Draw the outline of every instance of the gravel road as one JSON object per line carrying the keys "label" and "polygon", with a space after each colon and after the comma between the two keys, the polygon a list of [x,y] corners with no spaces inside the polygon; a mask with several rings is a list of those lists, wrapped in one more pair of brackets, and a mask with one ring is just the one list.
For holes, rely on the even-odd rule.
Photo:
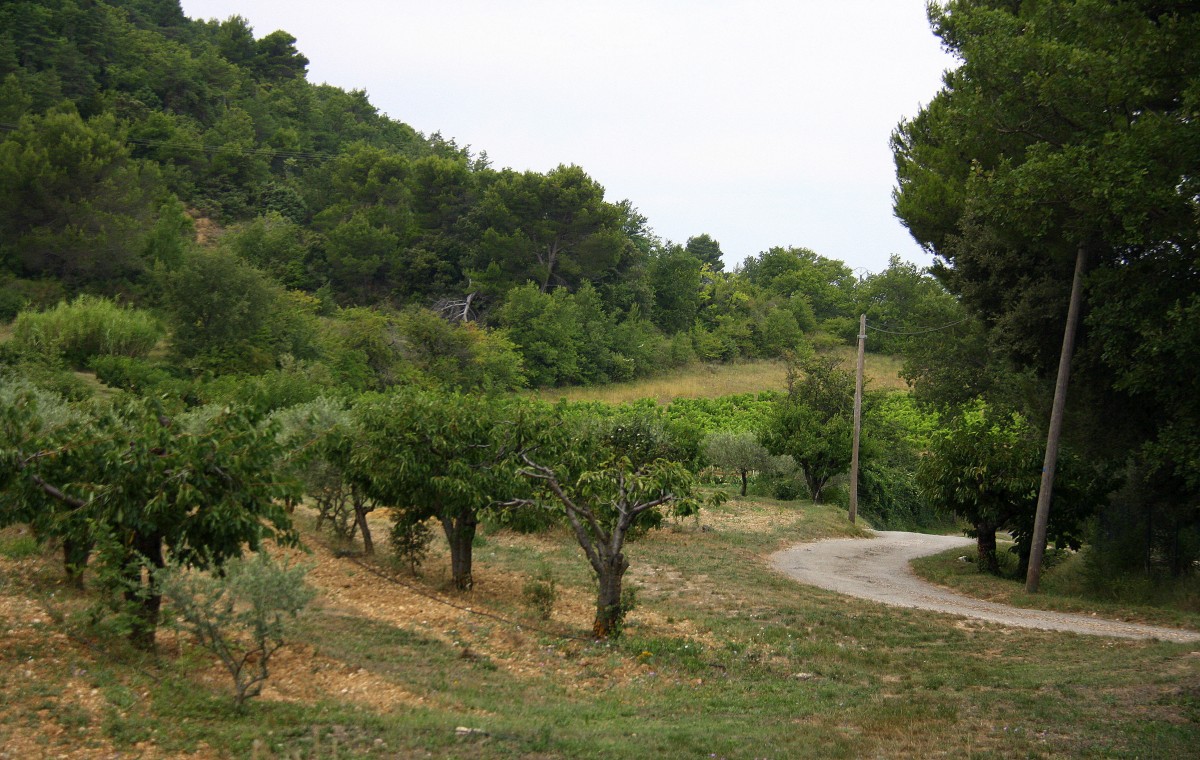
{"label": "gravel road", "polygon": [[771,555],[770,560],[773,566],[797,581],[842,593],[895,606],[917,608],[981,619],[1012,626],[1074,632],[1082,634],[1127,638],[1152,639],[1183,643],[1200,641],[1200,632],[1128,623],[1082,615],[1019,608],[971,598],[928,583],[918,578],[909,567],[911,559],[940,552],[950,548],[972,546],[974,539],[893,531],[878,531],[875,538],[835,539],[796,545]]}

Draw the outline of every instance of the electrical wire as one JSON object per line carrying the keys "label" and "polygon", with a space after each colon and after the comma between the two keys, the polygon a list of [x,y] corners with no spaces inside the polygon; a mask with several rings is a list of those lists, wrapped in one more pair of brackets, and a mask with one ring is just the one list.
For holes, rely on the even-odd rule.
{"label": "electrical wire", "polygon": [[895,335],[909,336],[925,334],[940,331],[967,322],[970,318],[966,318],[937,327],[925,328],[913,331],[899,331],[873,326],[868,322],[866,326],[868,330]]}

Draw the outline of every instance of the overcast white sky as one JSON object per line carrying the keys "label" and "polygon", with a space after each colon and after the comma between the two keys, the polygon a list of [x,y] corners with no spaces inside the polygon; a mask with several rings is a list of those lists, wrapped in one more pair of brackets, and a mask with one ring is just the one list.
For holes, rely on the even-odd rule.
{"label": "overcast white sky", "polygon": [[892,253],[925,267],[930,261],[891,213],[891,193],[895,181],[888,136],[902,117],[910,117],[940,89],[942,72],[955,64],[929,30],[923,0],[436,0],[181,0],[190,18],[246,17],[259,37],[281,28],[298,37],[298,49],[310,59],[309,81],[366,90],[374,106],[426,134],[438,132],[489,156],[494,166],[546,171],[562,163],[579,165],[606,188],[607,200],[630,199],[661,238],[682,242],[704,232],[719,240],[729,267],[774,245],[807,247],[858,269],[882,271]]}

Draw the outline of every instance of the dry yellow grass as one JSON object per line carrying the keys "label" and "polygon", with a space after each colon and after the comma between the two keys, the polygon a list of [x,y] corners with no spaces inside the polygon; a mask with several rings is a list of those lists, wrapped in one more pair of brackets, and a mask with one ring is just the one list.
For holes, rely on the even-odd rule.
{"label": "dry yellow grass", "polygon": [[[786,386],[786,366],[781,360],[763,360],[732,364],[698,364],[663,375],[636,381],[599,386],[544,389],[536,393],[543,400],[554,401],[564,398],[574,401],[599,401],[614,405],[651,397],[663,405],[676,398],[714,398],[743,393],[753,393],[770,390],[782,391]],[[902,360],[895,357],[867,354],[864,370],[868,389],[879,390],[907,389],[906,384],[898,375]],[[855,370],[856,354],[854,347],[835,347],[829,351],[838,357],[843,367],[851,371]]]}
{"label": "dry yellow grass", "polygon": [[591,400],[617,404],[651,397],[662,403],[667,403],[676,398],[715,398],[728,395],[769,390],[784,390],[786,370],[782,361],[759,361],[736,364],[698,364],[663,375],[635,381],[599,386],[546,389],[537,392],[542,399],[554,401],[564,398],[574,401]]}

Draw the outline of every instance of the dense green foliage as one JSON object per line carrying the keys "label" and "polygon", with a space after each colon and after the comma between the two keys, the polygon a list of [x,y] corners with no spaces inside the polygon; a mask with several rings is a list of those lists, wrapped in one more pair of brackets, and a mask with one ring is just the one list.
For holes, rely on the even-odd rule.
{"label": "dense green foliage", "polygon": [[[1010,362],[1044,388],[1054,379],[1074,261],[1086,259],[1082,330],[1075,352],[1067,435],[1074,449],[1123,469],[1130,485],[1104,515],[1105,531],[1140,537],[1140,550],[1121,552],[1125,568],[1187,573],[1200,553],[1199,437],[1197,307],[1200,302],[1197,165],[1200,160],[1197,114],[1200,103],[1200,10],[1192,3],[1090,0],[1021,1],[957,0],[930,7],[935,31],[962,63],[945,77],[945,87],[916,117],[901,124],[893,139],[899,183],[895,209],[916,238],[941,259],[936,273],[979,323],[967,337],[989,365]],[[993,372],[973,376],[988,385],[1001,375]],[[1031,405],[1035,418],[1044,419],[1043,402]]]}
{"label": "dense green foliage", "polygon": [[44,0],[6,3],[0,20],[0,319],[82,293],[122,296],[131,305],[156,310],[169,328],[172,357],[187,374],[264,373],[288,357],[312,363],[328,381],[379,389],[407,376],[391,336],[364,335],[406,308],[412,328],[427,331],[414,307],[477,326],[477,333],[441,337],[458,345],[412,362],[442,382],[462,389],[600,383],[640,377],[691,362],[779,356],[802,346],[819,326],[853,341],[843,328],[867,305],[894,328],[938,314],[934,303],[948,297],[931,278],[894,261],[895,275],[861,285],[844,265],[800,248],[774,248],[727,273],[719,241],[700,233],[681,245],[659,239],[629,201],[613,202],[581,166],[563,165],[544,173],[492,169],[487,160],[435,134],[427,136],[378,113],[363,94],[306,82],[307,60],[285,30],[256,38],[248,20],[190,21],[174,2]]}
{"label": "dense green foliage", "polygon": [[204,409],[171,421],[149,402],[129,398],[107,406],[70,405],[48,393],[6,379],[0,387],[0,423],[3,427],[0,480],[7,493],[0,523],[29,522],[41,538],[62,540],[68,571],[80,575],[95,545],[103,577],[112,580],[126,603],[132,607],[131,636],[136,645],[152,648],[162,599],[153,577],[142,570],[165,567],[166,553],[183,566],[209,567],[258,548],[265,538],[294,541],[291,525],[278,500],[288,495],[287,483],[271,476],[278,450],[273,431],[259,426],[253,416],[234,410]]}

